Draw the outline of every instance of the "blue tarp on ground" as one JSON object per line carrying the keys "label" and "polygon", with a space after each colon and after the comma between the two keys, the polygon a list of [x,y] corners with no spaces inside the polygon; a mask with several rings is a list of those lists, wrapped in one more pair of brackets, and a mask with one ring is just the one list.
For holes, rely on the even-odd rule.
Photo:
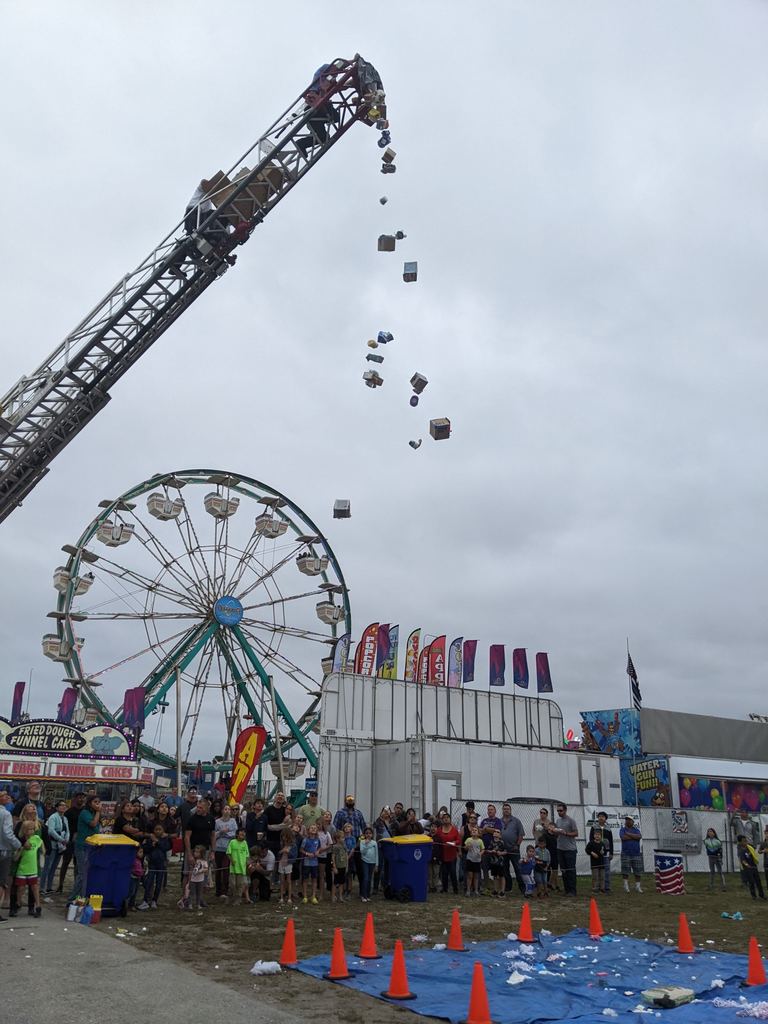
{"label": "blue tarp on ground", "polygon": [[[747,957],[701,949],[691,956],[676,953],[675,949],[622,936],[608,936],[599,941],[590,940],[586,931],[578,929],[564,936],[540,936],[534,945],[510,941],[472,943],[465,954],[425,948],[406,952],[409,987],[417,999],[394,1003],[414,1012],[454,1021],[466,1020],[474,962],[483,963],[492,1019],[500,1024],[542,1024],[553,1021],[604,1024],[609,1020],[637,1024],[643,1004],[640,991],[661,985],[676,985],[694,990],[698,1001],[674,1009],[649,1011],[652,1016],[674,1019],[674,1024],[705,1024],[740,1020],[737,1009],[713,1006],[714,998],[739,999],[746,996],[750,1003],[768,999],[766,988],[740,989],[740,981],[746,976]],[[347,956],[352,979],[338,983],[379,998],[388,985],[392,959],[391,954],[371,962]],[[318,956],[300,962],[298,970],[320,979],[329,969],[330,956]]]}

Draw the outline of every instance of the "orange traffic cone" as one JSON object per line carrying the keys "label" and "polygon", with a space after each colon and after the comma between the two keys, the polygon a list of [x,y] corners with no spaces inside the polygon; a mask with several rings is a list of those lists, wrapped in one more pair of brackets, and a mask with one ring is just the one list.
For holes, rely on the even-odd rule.
{"label": "orange traffic cone", "polygon": [[757,941],[756,937],[752,936],[749,941],[748,968],[746,983],[747,986],[754,986],[765,985],[767,981],[765,967]]}
{"label": "orange traffic cone", "polygon": [[376,959],[381,957],[377,950],[375,937],[373,915],[369,912],[366,917],[361,944],[357,956],[362,959]]}
{"label": "orange traffic cone", "polygon": [[597,939],[604,935],[604,932],[600,917],[596,900],[592,897],[590,901],[589,924],[589,935],[590,939]]}
{"label": "orange traffic cone", "polygon": [[678,953],[691,954],[695,952],[689,927],[685,913],[681,912],[679,916]]}
{"label": "orange traffic cone", "polygon": [[492,1024],[482,964],[476,961],[474,967],[468,1014],[465,1024]]}
{"label": "orange traffic cone", "polygon": [[334,928],[334,935],[331,958],[330,969],[328,973],[324,975],[325,979],[334,981],[347,979],[351,977],[347,965],[342,932],[341,928]]}
{"label": "orange traffic cone", "polygon": [[459,913],[458,909],[454,909],[452,915],[450,930],[446,948],[450,951],[466,951],[467,947],[464,947]]}
{"label": "orange traffic cone", "polygon": [[295,936],[294,919],[289,917],[286,924],[284,939],[279,962],[282,967],[292,967],[296,966],[298,962]]}
{"label": "orange traffic cone", "polygon": [[383,997],[398,1000],[407,1000],[416,998],[415,994],[411,993],[409,989],[402,940],[396,940],[388,990],[381,993]]}
{"label": "orange traffic cone", "polygon": [[531,922],[530,909],[529,903],[525,903],[522,909],[521,918],[518,933],[518,940],[522,942],[533,942],[534,939]]}

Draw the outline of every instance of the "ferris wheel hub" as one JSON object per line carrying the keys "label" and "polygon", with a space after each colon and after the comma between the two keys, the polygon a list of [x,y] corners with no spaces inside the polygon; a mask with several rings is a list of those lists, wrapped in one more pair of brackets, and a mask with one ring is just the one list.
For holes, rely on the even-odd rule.
{"label": "ferris wheel hub", "polygon": [[244,611],[242,603],[236,598],[230,595],[226,595],[219,598],[215,603],[213,609],[213,614],[216,621],[221,625],[231,627],[238,625],[243,617]]}

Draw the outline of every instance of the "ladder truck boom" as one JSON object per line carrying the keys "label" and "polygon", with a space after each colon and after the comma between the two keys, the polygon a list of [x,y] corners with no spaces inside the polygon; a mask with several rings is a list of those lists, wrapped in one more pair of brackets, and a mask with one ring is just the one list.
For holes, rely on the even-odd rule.
{"label": "ladder truck boom", "polygon": [[134,270],[126,274],[30,375],[23,377],[0,401],[0,523],[8,516],[47,473],[54,458],[109,401],[111,387],[185,310],[234,263],[233,249],[244,243],[262,220],[356,121],[371,124],[385,116],[384,95],[377,71],[358,54],[352,60],[336,60],[317,71],[311,84],[226,173],[220,171],[205,183],[203,200],[170,232]]}

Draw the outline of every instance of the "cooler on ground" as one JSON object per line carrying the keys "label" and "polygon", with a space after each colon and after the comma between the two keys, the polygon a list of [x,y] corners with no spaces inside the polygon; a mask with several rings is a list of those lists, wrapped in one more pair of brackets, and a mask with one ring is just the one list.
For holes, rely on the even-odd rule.
{"label": "cooler on ground", "polygon": [[138,843],[124,835],[99,834],[86,838],[87,858],[87,871],[85,896],[89,897],[94,893],[103,896],[102,916],[126,915],[132,868]]}
{"label": "cooler on ground", "polygon": [[382,840],[380,849],[388,868],[388,883],[385,889],[385,897],[404,901],[424,902],[427,898],[429,878],[429,865],[432,858],[433,841],[430,837],[419,834],[395,837]]}

